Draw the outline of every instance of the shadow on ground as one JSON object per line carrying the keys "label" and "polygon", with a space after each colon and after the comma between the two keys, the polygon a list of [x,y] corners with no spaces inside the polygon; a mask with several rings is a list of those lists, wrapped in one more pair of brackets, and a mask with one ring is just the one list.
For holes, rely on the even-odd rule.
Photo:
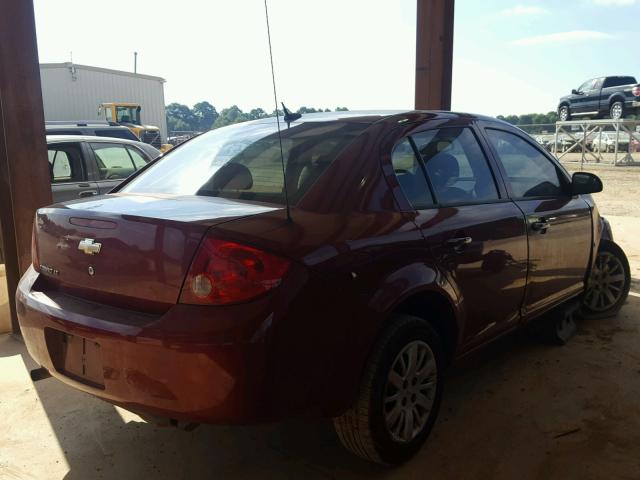
{"label": "shadow on ground", "polygon": [[[106,403],[72,389],[51,378],[35,383],[36,392],[61,453],[37,451],[38,462],[24,468],[36,478],[47,478],[48,465],[66,461],[66,479],[109,478],[125,479],[146,477],[163,478],[396,478],[501,478],[633,478],[640,469],[640,363],[639,298],[633,296],[615,319],[582,322],[577,335],[565,348],[542,345],[529,335],[520,333],[505,337],[450,370],[440,418],[429,441],[414,460],[395,470],[372,466],[343,451],[329,421],[297,419],[277,424],[245,427],[202,426],[191,432],[152,426]],[[0,342],[0,356],[20,355],[29,368],[35,367],[21,344],[14,340]]]}

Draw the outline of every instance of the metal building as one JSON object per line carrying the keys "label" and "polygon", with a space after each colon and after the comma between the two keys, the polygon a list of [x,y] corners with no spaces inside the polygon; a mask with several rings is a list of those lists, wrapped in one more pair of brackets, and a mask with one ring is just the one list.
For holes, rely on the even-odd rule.
{"label": "metal building", "polygon": [[71,62],[40,64],[40,72],[45,121],[80,120],[98,120],[98,105],[107,102],[128,102],[139,103],[142,107],[142,123],[159,127],[161,131],[162,141],[166,144],[167,134],[164,93],[164,78],[70,63]]}

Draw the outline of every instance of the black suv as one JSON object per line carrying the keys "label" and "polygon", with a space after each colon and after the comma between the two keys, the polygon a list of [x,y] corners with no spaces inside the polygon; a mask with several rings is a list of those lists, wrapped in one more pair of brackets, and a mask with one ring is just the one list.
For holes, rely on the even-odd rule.
{"label": "black suv", "polygon": [[79,135],[105,137],[118,138],[135,141],[139,141],[135,134],[128,128],[112,122],[90,121],[47,121],[45,124],[46,135]]}

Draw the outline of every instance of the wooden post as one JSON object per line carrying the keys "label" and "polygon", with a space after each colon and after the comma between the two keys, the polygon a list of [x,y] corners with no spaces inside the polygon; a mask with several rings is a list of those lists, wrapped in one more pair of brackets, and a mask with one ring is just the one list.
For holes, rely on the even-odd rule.
{"label": "wooden post", "polygon": [[416,60],[415,103],[415,109],[451,110],[451,105],[454,13],[454,0],[417,0]]}
{"label": "wooden post", "polygon": [[0,101],[0,227],[9,293],[13,333],[19,332],[13,297],[20,277],[31,263],[31,233],[35,210],[52,202],[45,133],[33,5],[32,0],[0,0]]}

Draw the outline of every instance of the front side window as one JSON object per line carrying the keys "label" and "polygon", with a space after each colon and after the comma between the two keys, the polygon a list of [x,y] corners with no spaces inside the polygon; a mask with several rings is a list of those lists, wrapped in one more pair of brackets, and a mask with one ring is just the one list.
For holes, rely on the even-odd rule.
{"label": "front side window", "polygon": [[[280,204],[284,204],[284,188],[281,152],[275,119],[239,124],[210,131],[169,152],[140,175],[124,186],[121,192],[132,193],[158,193],[174,195],[194,195],[241,199]],[[295,204],[346,147],[367,128],[370,124],[344,121],[319,122],[305,121],[282,127],[282,146],[287,182],[287,192],[291,203]]]}
{"label": "front side window", "polygon": [[96,143],[92,143],[91,146],[94,152],[98,168],[100,179],[102,180],[125,179],[135,171],[135,167],[125,147],[120,145]]}
{"label": "front side window", "polygon": [[437,202],[443,204],[466,203],[479,203],[498,200],[499,196],[495,182],[486,158],[473,132],[468,128],[442,128],[418,133],[412,137],[424,164],[429,178],[433,187]]}
{"label": "front side window", "polygon": [[595,79],[590,79],[582,84],[578,89],[579,92],[585,92],[591,90],[594,84]]}
{"label": "front side window", "polygon": [[421,166],[416,156],[409,140],[405,138],[399,143],[395,147],[392,153],[392,163],[396,177],[401,188],[407,199],[415,209],[422,209],[433,205],[434,202]]}
{"label": "front side window", "polygon": [[487,129],[487,135],[503,166],[508,178],[514,198],[549,197],[561,196],[565,191],[565,183],[558,169],[549,158],[528,142],[517,135],[500,130],[492,129]]}

